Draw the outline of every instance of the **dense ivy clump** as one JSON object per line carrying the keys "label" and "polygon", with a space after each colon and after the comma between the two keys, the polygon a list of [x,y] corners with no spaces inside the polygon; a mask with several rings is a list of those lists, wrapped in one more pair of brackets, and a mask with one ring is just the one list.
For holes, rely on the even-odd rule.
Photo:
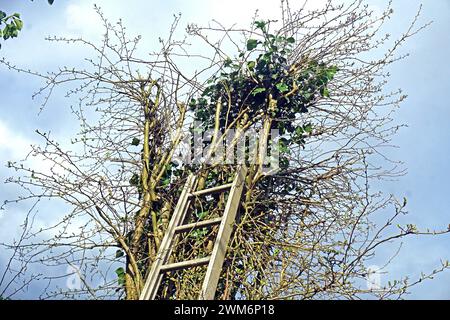
{"label": "dense ivy clump", "polygon": [[[268,32],[268,22],[257,21],[254,26],[262,32],[262,39],[248,39],[247,44],[247,52],[241,52],[237,60],[227,59],[220,73],[209,80],[209,84],[199,98],[191,100],[191,107],[195,113],[195,119],[202,123],[203,129],[210,128],[214,125],[214,120],[217,101],[221,101],[226,107],[222,107],[220,129],[224,129],[226,121],[237,117],[243,107],[249,107],[248,115],[250,120],[261,112],[270,115],[274,120],[272,127],[280,129],[281,133],[298,134],[304,127],[297,128],[293,121],[298,113],[304,113],[308,111],[308,106],[319,97],[329,97],[327,85],[333,78],[338,69],[334,66],[328,66],[312,59],[305,58],[296,63],[290,63],[288,59],[295,42],[295,38],[275,35]],[[268,101],[269,95],[277,101],[276,110],[269,110]],[[228,104],[231,100],[231,109],[228,111]],[[253,61],[252,57],[257,57]]]}

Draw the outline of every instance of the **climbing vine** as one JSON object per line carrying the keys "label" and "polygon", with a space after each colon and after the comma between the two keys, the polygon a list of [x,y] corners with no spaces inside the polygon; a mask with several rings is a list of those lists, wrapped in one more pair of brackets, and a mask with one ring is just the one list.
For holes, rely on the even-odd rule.
{"label": "climbing vine", "polygon": [[[239,116],[243,106],[247,107],[246,114],[250,120],[261,118],[268,115],[272,120],[271,129],[278,129],[283,137],[280,142],[280,153],[287,153],[291,144],[304,144],[304,135],[312,132],[312,123],[301,124],[298,120],[298,114],[308,112],[308,107],[321,98],[328,98],[330,94],[328,85],[338,70],[336,66],[323,63],[311,58],[304,57],[299,61],[292,63],[289,58],[295,44],[295,38],[269,33],[270,21],[256,21],[254,25],[261,33],[261,37],[247,40],[245,51],[240,51],[236,59],[227,58],[223,63],[223,68],[208,81],[208,85],[199,97],[190,101],[190,105],[194,111],[196,120],[200,122],[204,130],[214,127],[217,101],[229,106],[220,109],[220,128],[223,132],[228,124]],[[269,97],[277,102],[275,109],[270,109],[268,102]],[[288,165],[284,157],[284,166]]]}

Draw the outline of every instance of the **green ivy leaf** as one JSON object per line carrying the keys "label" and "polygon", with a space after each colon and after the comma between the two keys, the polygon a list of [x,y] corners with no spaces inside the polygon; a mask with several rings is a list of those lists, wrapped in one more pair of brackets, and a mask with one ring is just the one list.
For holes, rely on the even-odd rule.
{"label": "green ivy leaf", "polygon": [[327,80],[330,81],[333,79],[338,70],[339,69],[335,66],[333,66],[331,67],[326,69],[325,72]]}
{"label": "green ivy leaf", "polygon": [[227,57],[224,63],[224,67],[228,67],[231,66],[232,62],[232,60],[228,57]]}
{"label": "green ivy leaf", "polygon": [[189,236],[197,241],[204,241],[204,237],[206,236],[207,232],[208,232],[206,228],[201,228],[203,229],[199,229],[192,231],[189,235]]}
{"label": "green ivy leaf", "polygon": [[256,28],[260,29],[264,31],[266,26],[266,22],[262,21],[255,21],[255,24]]}
{"label": "green ivy leaf", "polygon": [[120,257],[124,256],[124,252],[121,250],[117,250],[115,256],[116,258],[120,258]]}
{"label": "green ivy leaf", "polygon": [[276,86],[276,87],[281,93],[285,92],[289,90],[289,87],[284,83],[278,83]]}
{"label": "green ivy leaf", "polygon": [[302,135],[304,131],[302,127],[300,126],[295,129],[295,134],[299,136],[300,136]]}
{"label": "green ivy leaf", "polygon": [[14,19],[14,23],[15,23],[17,29],[20,30],[23,28],[23,22],[19,19]]}
{"label": "green ivy leaf", "polygon": [[131,144],[134,146],[138,146],[140,142],[141,141],[137,138],[135,136],[132,140]]}
{"label": "green ivy leaf", "polygon": [[200,219],[200,220],[205,218],[207,216],[208,212],[209,211],[204,211],[200,212],[196,214],[198,219]]}
{"label": "green ivy leaf", "polygon": [[163,180],[162,185],[164,187],[169,185],[170,183],[170,178],[167,178]]}
{"label": "green ivy leaf", "polygon": [[123,268],[124,267],[120,267],[116,269],[115,272],[118,276],[126,274],[125,273],[125,272]]}
{"label": "green ivy leaf", "polygon": [[257,88],[252,91],[252,95],[255,96],[255,95],[265,91],[267,89],[260,87],[262,88]]}
{"label": "green ivy leaf", "polygon": [[119,268],[115,270],[116,275],[117,273],[118,279],[118,284],[120,285],[124,285],[125,283],[125,272],[123,268],[121,267],[119,267]]}
{"label": "green ivy leaf", "polygon": [[310,134],[312,132],[313,128],[311,123],[310,123],[306,125],[305,125],[303,129],[306,133]]}
{"label": "green ivy leaf", "polygon": [[295,43],[295,39],[292,37],[290,37],[286,39],[286,42],[291,44]]}
{"label": "green ivy leaf", "polygon": [[256,62],[254,61],[249,61],[247,64],[248,69],[253,70],[255,68]]}
{"label": "green ivy leaf", "polygon": [[303,95],[304,99],[308,101],[309,100],[313,97],[313,94],[309,92],[304,92]]}
{"label": "green ivy leaf", "polygon": [[258,40],[254,39],[249,39],[247,42],[247,50],[250,51],[256,48],[258,44]]}
{"label": "green ivy leaf", "polygon": [[130,185],[137,186],[139,186],[140,182],[140,177],[137,173],[133,173],[133,174],[129,181]]}
{"label": "green ivy leaf", "polygon": [[190,108],[191,107],[195,107],[197,102],[196,103],[196,99],[192,98],[189,103]]}

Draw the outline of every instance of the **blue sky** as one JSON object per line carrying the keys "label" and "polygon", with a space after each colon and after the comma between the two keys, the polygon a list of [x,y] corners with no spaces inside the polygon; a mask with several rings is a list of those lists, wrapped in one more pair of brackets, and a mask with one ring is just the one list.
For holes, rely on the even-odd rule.
{"label": "blue sky", "polygon": [[[450,65],[447,60],[450,55],[450,0],[434,0],[424,2],[421,22],[435,21],[430,27],[414,37],[402,48],[402,52],[410,52],[411,56],[391,68],[392,77],[388,87],[394,89],[401,87],[409,97],[402,105],[396,114],[396,122],[409,125],[397,134],[393,141],[398,147],[389,151],[391,158],[403,161],[409,173],[396,181],[384,182],[373,186],[400,197],[407,196],[409,216],[403,218],[402,223],[414,223],[421,227],[438,228],[447,226],[450,222],[450,130],[449,126],[450,112],[446,96],[450,89]],[[43,41],[46,35],[82,36],[94,40],[101,36],[100,26],[92,8],[95,2],[102,7],[106,17],[113,21],[122,18],[131,35],[142,34],[143,40],[141,47],[150,51],[160,36],[164,37],[175,13],[182,13],[182,29],[189,21],[201,24],[215,19],[229,25],[236,22],[247,24],[255,9],[259,9],[262,17],[270,17],[278,8],[278,1],[245,1],[232,0],[225,2],[216,0],[172,1],[145,1],[141,0],[119,1],[93,1],[89,0],[69,1],[56,0],[52,7],[45,1],[12,1],[0,0],[0,9],[9,12],[20,12],[26,25],[18,38],[4,43],[0,52],[0,57],[43,71],[56,69],[60,65],[79,64],[84,51],[73,47],[63,47]],[[29,144],[38,141],[34,130],[38,128],[49,130],[61,141],[77,130],[68,111],[68,101],[64,99],[62,91],[54,95],[46,109],[38,116],[39,100],[31,100],[32,93],[39,88],[40,81],[35,78],[13,73],[0,66],[0,163],[0,180],[5,180],[9,173],[3,165],[8,160],[17,160],[26,154]],[[414,279],[423,271],[429,271],[439,265],[440,259],[450,259],[450,234],[438,237],[412,237],[405,241],[401,252],[388,269],[388,274],[382,276],[382,280],[408,274]],[[388,25],[388,31],[395,36],[405,30],[418,9],[420,2],[413,0],[394,0],[395,15]],[[435,281],[423,283],[412,290],[411,298],[433,298],[450,299],[450,271],[438,276]],[[0,213],[0,242],[10,240],[17,235],[25,207],[19,206]],[[18,192],[13,186],[0,184],[0,201],[13,197]],[[366,0],[374,8],[382,8],[385,0]],[[45,224],[56,216],[49,210],[39,223]],[[379,261],[397,248],[393,246],[381,252]],[[0,251],[0,272],[4,268],[5,256]],[[37,288],[33,288],[23,297],[33,297]],[[325,0],[314,0],[312,6],[320,6]]]}

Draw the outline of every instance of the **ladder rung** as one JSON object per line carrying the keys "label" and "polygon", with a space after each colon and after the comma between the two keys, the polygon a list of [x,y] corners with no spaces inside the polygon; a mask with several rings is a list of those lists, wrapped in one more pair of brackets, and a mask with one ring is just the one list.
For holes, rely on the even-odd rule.
{"label": "ladder rung", "polygon": [[186,268],[205,265],[209,263],[210,259],[210,255],[208,257],[190,260],[174,263],[161,266],[160,271],[162,272],[173,271]]}
{"label": "ladder rung", "polygon": [[221,220],[222,222],[222,217],[217,217],[219,218],[215,218],[203,221],[187,224],[179,226],[175,228],[175,233],[179,233],[188,231],[192,229],[203,227],[207,226],[220,224]]}
{"label": "ladder rung", "polygon": [[231,188],[232,184],[233,183],[230,183],[219,186],[202,190],[191,193],[190,196],[197,196],[214,193],[219,192],[223,190]]}

